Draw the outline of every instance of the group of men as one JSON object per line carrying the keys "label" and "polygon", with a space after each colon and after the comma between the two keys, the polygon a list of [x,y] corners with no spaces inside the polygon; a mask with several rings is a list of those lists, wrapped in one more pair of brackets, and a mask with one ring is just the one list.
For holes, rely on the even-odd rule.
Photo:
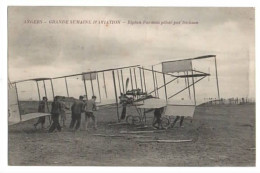
{"label": "group of men", "polygon": [[75,125],[75,130],[78,130],[80,126],[81,122],[81,113],[84,112],[85,112],[85,121],[83,129],[86,130],[87,130],[90,119],[92,119],[94,123],[94,129],[97,129],[97,119],[93,111],[96,111],[97,109],[95,101],[96,101],[96,96],[92,96],[92,99],[84,101],[83,100],[84,97],[82,96],[80,96],[79,99],[74,102],[71,108],[72,116],[72,117],[70,125],[70,129],[73,129]]}
{"label": "group of men", "polygon": [[[78,101],[76,99],[71,107],[71,120],[69,128],[77,131],[80,127],[81,123],[81,114],[85,112],[85,121],[83,124],[83,130],[87,130],[90,119],[92,119],[94,123],[94,129],[97,129],[97,119],[93,111],[96,111],[97,109],[95,101],[96,101],[96,96],[92,96],[92,99],[88,100],[83,100],[84,96],[80,96]],[[52,132],[56,129],[61,132],[61,127],[60,123],[61,121],[63,127],[65,127],[66,115],[66,109],[70,109],[66,106],[64,99],[65,101],[65,97],[55,96],[53,103],[52,101],[51,111],[49,111],[48,102],[48,101],[47,97],[43,97],[43,100],[39,103],[38,112],[45,113],[51,112],[51,119],[52,123],[48,131]],[[154,128],[161,129],[162,127],[162,123],[161,118],[164,111],[164,107],[160,108],[158,108],[154,109],[154,119],[152,124]],[[126,113],[126,107],[127,103],[123,96],[119,99],[121,100],[120,102],[123,106],[122,112],[121,115],[121,120],[125,119]],[[181,128],[183,123],[184,117],[182,116],[177,116],[173,123],[172,122],[171,127],[174,127],[177,121],[180,120],[180,126]],[[44,128],[45,120],[45,116],[39,118],[37,122],[34,125],[35,128],[37,128],[38,124],[41,124],[42,128]]]}
{"label": "group of men", "polygon": [[[92,99],[83,101],[84,96],[80,96],[78,101],[76,99],[71,107],[71,116],[70,129],[78,130],[80,128],[81,122],[81,114],[85,112],[85,116],[84,131],[85,129],[86,131],[91,118],[94,122],[94,129],[97,129],[97,120],[95,115],[93,111],[97,110],[96,103],[95,104],[96,99],[96,96],[92,96]],[[51,113],[51,125],[49,128],[48,132],[52,132],[56,129],[61,132],[61,127],[60,122],[62,123],[63,127],[65,127],[66,115],[66,109],[70,109],[66,106],[65,101],[64,102],[65,97],[55,96],[53,103],[52,101],[51,111],[49,111],[48,101],[47,97],[43,97],[43,100],[39,102],[38,112],[45,113]],[[37,128],[38,124],[41,124],[42,128],[44,128],[45,120],[45,116],[43,116],[38,119],[38,120],[34,125],[35,128]]]}

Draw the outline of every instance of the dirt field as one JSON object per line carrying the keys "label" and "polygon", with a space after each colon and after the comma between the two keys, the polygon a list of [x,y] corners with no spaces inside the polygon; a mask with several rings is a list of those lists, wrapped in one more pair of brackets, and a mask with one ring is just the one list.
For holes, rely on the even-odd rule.
{"label": "dirt field", "polygon": [[[61,132],[57,132],[50,134],[46,130],[34,129],[33,124],[36,120],[29,121],[18,125],[9,126],[9,159],[9,165],[60,165],[105,166],[255,166],[255,105],[213,105],[197,107],[195,113],[192,123],[188,120],[184,120],[184,128],[176,127],[163,132],[140,134],[137,136],[151,136],[148,138],[136,138],[137,135],[128,135],[124,134],[124,137],[108,137],[94,136],[93,134],[123,135],[119,131],[128,130],[141,130],[134,126],[127,125],[109,126],[107,125],[116,121],[115,109],[110,109],[100,110],[96,113],[98,117],[98,130],[71,132],[65,127]],[[192,142],[180,143],[142,143],[136,142],[141,139],[192,139]],[[70,115],[68,115],[67,124],[67,128],[70,120]],[[151,126],[151,119],[148,119],[148,125]],[[150,126],[146,130],[153,130]],[[152,118],[152,113],[147,116]],[[131,110],[132,114],[138,114]]]}

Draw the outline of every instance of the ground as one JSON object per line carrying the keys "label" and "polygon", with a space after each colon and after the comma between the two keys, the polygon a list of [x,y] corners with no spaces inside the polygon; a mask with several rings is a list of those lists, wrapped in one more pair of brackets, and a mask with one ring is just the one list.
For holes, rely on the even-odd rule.
{"label": "ground", "polygon": [[[94,136],[94,134],[122,135],[120,131],[132,130],[139,130],[137,126],[129,125],[121,125],[109,126],[108,124],[116,122],[117,118],[115,114],[115,109],[101,109],[96,113],[98,117],[98,130],[81,131],[73,132],[66,127],[61,132],[47,133],[48,130],[34,129],[33,124],[36,120],[33,120],[9,127],[8,143],[9,165],[57,165],[92,166],[255,166],[255,105],[218,105],[200,106],[196,108],[194,117],[192,121],[185,119],[183,128],[177,127],[163,131],[152,133],[133,135],[124,135],[124,137],[110,137]],[[141,143],[137,141],[146,139],[192,139],[192,142],[176,143]],[[137,114],[134,110],[130,110],[128,114]],[[138,136],[149,136],[149,138],[135,138]],[[148,119],[148,126],[151,126],[151,119]],[[141,130],[155,130],[150,127]],[[68,114],[67,127],[70,120]],[[152,118],[152,113],[147,116]]]}

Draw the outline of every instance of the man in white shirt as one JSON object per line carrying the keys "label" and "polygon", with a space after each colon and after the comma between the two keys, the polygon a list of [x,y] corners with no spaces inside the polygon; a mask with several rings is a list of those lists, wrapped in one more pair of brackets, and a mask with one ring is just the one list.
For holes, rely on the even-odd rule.
{"label": "man in white shirt", "polygon": [[95,116],[93,111],[96,111],[97,109],[95,101],[96,101],[96,96],[92,96],[92,99],[86,101],[85,106],[85,119],[84,130],[87,130],[89,122],[90,122],[90,117],[93,120],[94,124],[94,129],[97,129],[97,120],[96,116]]}

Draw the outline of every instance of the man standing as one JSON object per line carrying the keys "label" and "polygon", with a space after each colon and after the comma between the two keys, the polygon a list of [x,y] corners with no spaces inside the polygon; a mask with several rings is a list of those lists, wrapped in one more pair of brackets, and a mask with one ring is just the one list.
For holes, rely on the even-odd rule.
{"label": "man standing", "polygon": [[172,127],[174,127],[177,121],[180,119],[180,127],[184,127],[183,124],[184,116],[177,116],[171,126]]}
{"label": "man standing", "polygon": [[81,114],[84,110],[83,96],[81,96],[80,95],[79,100],[74,101],[74,102],[71,108],[72,114],[70,126],[70,129],[73,129],[76,122],[76,124],[75,130],[78,130],[80,126],[81,120]]}
{"label": "man standing", "polygon": [[97,127],[97,119],[93,112],[94,111],[98,110],[97,109],[95,101],[96,101],[96,96],[92,96],[92,99],[91,99],[87,101],[86,100],[85,109],[85,119],[84,130],[87,130],[89,121],[90,121],[90,117],[93,120],[94,124],[94,128],[96,131]]}
{"label": "man standing", "polygon": [[65,101],[65,97],[61,97],[59,101],[61,105],[61,112],[60,123],[62,123],[62,126],[65,127],[66,115],[66,109],[70,109],[66,106]]}
{"label": "man standing", "polygon": [[[48,101],[47,97],[43,97],[43,99],[44,100],[40,101],[38,108],[38,112],[42,113],[46,113],[49,112],[48,104],[47,100]],[[35,128],[37,128],[37,125],[40,124],[41,124],[41,128],[43,129],[44,128],[45,120],[45,116],[42,117],[41,116],[38,120],[34,125]]]}
{"label": "man standing", "polygon": [[[154,118],[152,126],[157,129],[163,129],[162,125],[161,121],[162,122],[161,118],[162,116],[163,110],[164,112],[164,107],[160,107],[162,108],[156,108],[154,111]],[[158,126],[156,126],[157,123]]]}
{"label": "man standing", "polygon": [[49,133],[53,132],[56,129],[56,127],[59,132],[61,131],[61,127],[59,123],[59,117],[61,110],[61,105],[59,101],[58,102],[58,98],[57,95],[54,99],[54,102],[52,104],[51,114],[52,118],[52,124],[49,129]]}

